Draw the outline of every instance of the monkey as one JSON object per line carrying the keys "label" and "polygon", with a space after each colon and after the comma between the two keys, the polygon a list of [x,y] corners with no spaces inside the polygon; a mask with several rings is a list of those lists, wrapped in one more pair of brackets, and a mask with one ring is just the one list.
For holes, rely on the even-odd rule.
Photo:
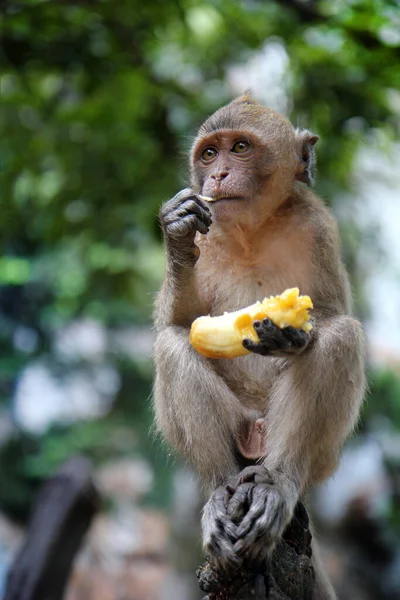
{"label": "monkey", "polygon": [[[312,189],[315,176],[315,149],[319,137],[305,129],[297,129],[281,114],[258,103],[248,92],[215,112],[201,125],[190,153],[190,186],[162,205],[160,216],[166,251],[166,274],[156,305],[155,377],[153,398],[156,424],[166,440],[192,465],[209,496],[202,513],[203,552],[216,567],[228,571],[241,565],[244,558],[261,564],[267,559],[293,515],[297,503],[317,483],[323,481],[335,471],[344,442],[355,427],[365,391],[365,341],[362,326],[353,315],[349,279],[342,261],[337,224],[329,209]],[[198,316],[236,310],[295,286],[313,299],[312,328],[308,333],[288,327],[280,329],[268,319],[252,323],[260,341],[243,340],[247,355],[232,359],[211,359],[198,354],[189,342],[190,325]],[[335,598],[333,590],[315,592],[315,598]]]}

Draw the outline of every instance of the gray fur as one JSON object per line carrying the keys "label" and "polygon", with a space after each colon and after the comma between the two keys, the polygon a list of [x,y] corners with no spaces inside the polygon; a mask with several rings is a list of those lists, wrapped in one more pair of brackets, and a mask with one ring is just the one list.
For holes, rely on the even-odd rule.
{"label": "gray fur", "polygon": [[[215,117],[208,120],[195,142],[192,157],[192,186],[164,205],[160,215],[166,246],[166,278],[157,302],[156,325],[154,406],[158,428],[171,445],[192,464],[211,495],[203,514],[204,545],[207,554],[217,565],[229,569],[245,553],[247,558],[262,560],[272,549],[291,517],[297,501],[314,484],[325,479],[335,470],[343,443],[355,426],[364,394],[364,336],[360,325],[352,315],[348,279],[341,260],[337,229],[333,218],[320,199],[298,181],[313,182],[312,148],[317,138],[307,132],[297,133],[284,118],[246,98],[220,110]],[[234,360],[212,360],[199,355],[189,343],[190,324],[199,316],[236,309],[293,286],[310,295],[314,303],[313,326],[310,338],[280,342],[278,357],[251,354]],[[259,148],[260,140],[265,139],[265,153],[255,152],[253,161],[230,156],[236,132],[224,132],[213,144],[220,144],[218,157],[209,168],[199,164],[201,153],[216,124],[223,123],[250,124],[247,137]],[[252,481],[241,480],[237,440],[244,423],[255,422],[260,417],[264,422],[266,455],[261,457]],[[205,205],[193,191],[215,198],[226,189],[232,194],[238,184],[243,200]],[[231,496],[235,497],[233,514],[228,516],[224,485],[231,484]],[[263,343],[271,348],[281,337],[263,328]],[[267,176],[250,178],[251,169],[265,169]],[[222,169],[229,174],[221,181],[215,175]]]}

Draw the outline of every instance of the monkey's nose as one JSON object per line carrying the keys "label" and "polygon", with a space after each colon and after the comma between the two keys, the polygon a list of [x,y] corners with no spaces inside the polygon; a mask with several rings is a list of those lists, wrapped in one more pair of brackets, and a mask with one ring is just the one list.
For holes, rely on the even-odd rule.
{"label": "monkey's nose", "polygon": [[227,172],[222,172],[214,174],[211,175],[211,178],[214,179],[219,182],[226,178],[228,176],[229,172],[225,171]]}

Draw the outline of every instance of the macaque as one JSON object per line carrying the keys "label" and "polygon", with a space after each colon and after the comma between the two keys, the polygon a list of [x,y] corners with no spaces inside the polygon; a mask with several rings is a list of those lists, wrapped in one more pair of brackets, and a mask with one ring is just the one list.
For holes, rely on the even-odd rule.
{"label": "macaque", "polygon": [[[162,206],[160,216],[166,250],[166,277],[157,301],[156,324],[154,404],[157,424],[167,441],[194,467],[209,495],[202,517],[203,543],[206,556],[217,567],[228,571],[246,560],[264,563],[287,525],[299,500],[304,498],[311,486],[326,479],[336,468],[343,443],[354,428],[364,393],[364,336],[359,322],[351,314],[351,297],[347,274],[342,263],[335,219],[312,190],[315,168],[314,147],[319,137],[306,130],[296,130],[288,120],[245,94],[210,116],[200,128],[191,151],[191,184]],[[236,310],[295,286],[313,299],[312,330],[308,333],[290,328],[280,329],[267,319],[253,323],[260,342],[243,341],[250,354],[235,359],[209,359],[198,354],[189,342],[190,325],[199,316]],[[334,598],[333,591],[326,595],[316,593],[316,598]]]}

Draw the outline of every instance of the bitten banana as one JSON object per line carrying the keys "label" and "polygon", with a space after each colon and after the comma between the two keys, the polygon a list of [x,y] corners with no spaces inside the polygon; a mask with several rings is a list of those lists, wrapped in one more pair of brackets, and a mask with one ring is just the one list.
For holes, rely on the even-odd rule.
{"label": "bitten banana", "polygon": [[243,347],[242,342],[245,337],[258,343],[259,339],[253,327],[253,321],[269,318],[280,328],[290,326],[309,332],[312,327],[309,321],[310,317],[308,310],[314,308],[310,296],[300,296],[298,287],[284,291],[281,295],[270,297],[238,311],[227,313],[217,317],[205,316],[200,317],[193,322],[190,333],[190,342],[199,353],[209,358],[234,358],[251,353]]}

